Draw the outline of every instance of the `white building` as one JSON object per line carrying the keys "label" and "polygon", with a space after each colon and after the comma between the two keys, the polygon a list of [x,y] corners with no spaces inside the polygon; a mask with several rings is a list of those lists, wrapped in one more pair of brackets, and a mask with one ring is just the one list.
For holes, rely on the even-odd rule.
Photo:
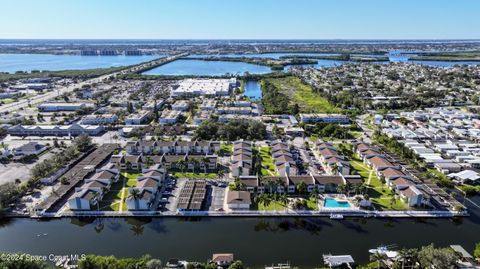
{"label": "white building", "polygon": [[346,115],[338,114],[299,114],[300,118],[300,121],[306,123],[312,123],[325,122],[330,123],[347,124],[350,122],[347,116]]}
{"label": "white building", "polygon": [[178,83],[178,85],[174,86],[172,90],[172,96],[198,96],[202,95],[213,96],[225,96],[229,95],[232,89],[236,87],[237,83],[236,78],[230,79],[185,79]]}
{"label": "white building", "polygon": [[81,121],[82,124],[91,125],[99,125],[114,124],[118,120],[118,116],[114,114],[100,114],[98,115],[88,115],[84,117]]}
{"label": "white building", "polygon": [[86,104],[84,103],[76,103],[55,102],[51,103],[44,103],[37,106],[38,110],[44,112],[49,112],[68,111],[77,111],[86,108]]}
{"label": "white building", "polygon": [[140,125],[146,123],[147,123],[148,120],[152,112],[150,111],[142,111],[144,110],[128,115],[125,119],[125,124],[128,125]]}
{"label": "white building", "polygon": [[80,125],[75,123],[71,125],[18,125],[10,127],[7,131],[10,135],[17,136],[77,136],[83,134],[93,135],[97,135],[101,134],[104,130],[103,126],[95,125]]}

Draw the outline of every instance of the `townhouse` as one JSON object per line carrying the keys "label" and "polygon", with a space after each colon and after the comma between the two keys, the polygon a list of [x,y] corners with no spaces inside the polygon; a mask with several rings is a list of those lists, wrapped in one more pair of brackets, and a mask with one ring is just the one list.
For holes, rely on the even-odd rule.
{"label": "townhouse", "polygon": [[319,161],[322,165],[327,173],[331,175],[341,174],[346,175],[350,174],[350,165],[343,155],[340,154],[337,149],[330,143],[326,143],[320,140],[315,143],[314,148],[314,155]]}

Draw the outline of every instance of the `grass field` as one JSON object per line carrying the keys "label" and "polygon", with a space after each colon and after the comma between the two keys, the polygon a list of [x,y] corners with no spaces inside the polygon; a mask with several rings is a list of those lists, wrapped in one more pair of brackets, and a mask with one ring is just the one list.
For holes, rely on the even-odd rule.
{"label": "grass field", "polygon": [[296,77],[290,76],[289,77],[279,78],[272,78],[266,79],[274,85],[289,97],[292,103],[297,103],[300,108],[300,112],[305,113],[340,113],[343,111],[341,109],[334,106],[330,103],[325,98],[314,92],[310,86],[302,83],[300,79]]}
{"label": "grass field", "polygon": [[259,150],[259,154],[261,158],[262,167],[261,170],[261,174],[264,176],[273,176],[277,175],[273,159],[270,153],[270,148],[268,147],[260,147]]}
{"label": "grass field", "polygon": [[264,206],[266,205],[262,202],[258,203],[257,207],[259,211],[270,211],[279,210],[283,210],[285,209],[284,205],[280,202],[276,201],[273,201],[268,204],[269,205]]}
{"label": "grass field", "polygon": [[384,210],[404,210],[408,208],[403,201],[399,197],[395,197],[395,193],[391,190],[384,184],[382,184],[381,180],[377,177],[375,173],[371,173],[371,169],[360,160],[355,157],[350,163],[352,167],[362,178],[367,186],[368,186],[367,193],[371,199],[372,202],[377,209]]}
{"label": "grass field", "polygon": [[199,173],[183,172],[185,173],[179,172],[176,172],[172,173],[172,175],[177,178],[183,178],[202,179],[216,179],[218,178],[218,174],[214,173]]}

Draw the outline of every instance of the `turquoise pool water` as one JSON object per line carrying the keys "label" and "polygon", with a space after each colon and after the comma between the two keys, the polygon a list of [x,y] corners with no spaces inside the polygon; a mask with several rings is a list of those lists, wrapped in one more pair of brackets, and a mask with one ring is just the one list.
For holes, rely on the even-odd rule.
{"label": "turquoise pool water", "polygon": [[349,202],[341,201],[340,202],[335,199],[331,198],[326,198],[324,202],[324,207],[328,207],[332,208],[332,207],[349,208],[350,206]]}

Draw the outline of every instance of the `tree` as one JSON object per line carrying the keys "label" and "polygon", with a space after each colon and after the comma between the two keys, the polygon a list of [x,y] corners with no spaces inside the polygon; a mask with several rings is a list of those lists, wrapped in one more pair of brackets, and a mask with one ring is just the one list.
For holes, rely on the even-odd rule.
{"label": "tree", "polygon": [[345,193],[346,189],[346,186],[343,184],[341,184],[337,186],[337,192],[339,193],[343,193],[341,194]]}
{"label": "tree", "polygon": [[422,247],[418,253],[418,258],[421,268],[437,268],[452,269],[456,268],[456,263],[459,257],[451,248],[435,248],[433,244],[426,246]]}
{"label": "tree", "polygon": [[338,174],[339,170],[338,164],[336,163],[334,163],[330,165],[330,169],[332,174],[334,175]]}
{"label": "tree", "polygon": [[224,177],[225,173],[223,169],[221,168],[220,168],[217,173],[218,179],[222,179]]}
{"label": "tree", "polygon": [[240,261],[238,260],[234,262],[227,268],[230,269],[243,269],[244,267],[243,268],[243,263]]}
{"label": "tree", "polygon": [[307,188],[307,184],[303,181],[299,182],[301,183],[298,183],[296,187],[299,192],[300,193],[302,194],[306,192]]}
{"label": "tree", "polygon": [[73,143],[80,152],[84,152],[88,149],[89,149],[92,144],[92,141],[89,135],[85,134],[81,134],[81,135],[74,139]]}
{"label": "tree", "polygon": [[314,209],[318,210],[318,200],[320,193],[319,189],[315,187],[312,192],[311,191],[310,197],[314,198],[315,202],[315,204],[316,208]]}
{"label": "tree", "polygon": [[384,265],[384,260],[385,256],[378,252],[375,253],[371,256],[371,260],[375,262],[377,262],[377,268],[379,269],[383,267]]}
{"label": "tree", "polygon": [[139,199],[141,198],[141,194],[139,189],[133,188],[130,192],[129,197],[134,200],[135,205],[135,209],[138,209],[139,205]]}
{"label": "tree", "polygon": [[478,259],[480,259],[480,242],[476,244],[474,251],[474,256]]}
{"label": "tree", "polygon": [[210,163],[210,159],[206,157],[203,157],[202,159],[202,163],[204,167],[204,172],[206,175],[207,171],[208,165]]}

